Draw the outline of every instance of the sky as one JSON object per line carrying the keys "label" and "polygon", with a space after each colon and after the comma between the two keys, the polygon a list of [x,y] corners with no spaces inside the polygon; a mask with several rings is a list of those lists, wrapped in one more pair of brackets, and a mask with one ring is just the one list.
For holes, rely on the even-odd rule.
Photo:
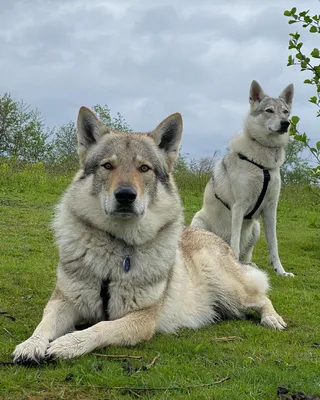
{"label": "sky", "polygon": [[[320,135],[317,131],[316,108],[307,99],[315,94],[311,87],[302,83],[309,76],[297,67],[287,67],[289,32],[303,31],[298,25],[289,25],[282,12],[295,6],[299,11],[310,9],[312,15],[320,12],[320,2],[316,0],[270,0],[266,1],[246,0],[89,0],[0,0],[0,94],[9,91],[16,100],[23,100],[43,113],[47,124],[51,127],[76,120],[78,109],[83,105],[90,107],[96,104],[107,104],[113,114],[120,112],[134,131],[150,131],[171,113],[181,112],[184,122],[182,152],[193,158],[211,156],[217,149],[223,154],[230,138],[241,130],[248,108],[249,87],[253,79],[257,79],[268,95],[276,97],[292,81],[295,87],[293,114],[301,117],[300,130],[306,131],[314,141]],[[302,35],[307,51],[319,46],[319,35]]]}

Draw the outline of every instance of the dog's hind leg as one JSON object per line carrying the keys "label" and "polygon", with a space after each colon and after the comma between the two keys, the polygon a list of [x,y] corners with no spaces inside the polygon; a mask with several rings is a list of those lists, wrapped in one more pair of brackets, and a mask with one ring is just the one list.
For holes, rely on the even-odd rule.
{"label": "dog's hind leg", "polygon": [[245,288],[246,295],[241,302],[245,312],[251,309],[256,310],[261,316],[261,324],[265,326],[280,330],[285,330],[286,324],[280,315],[275,310],[270,300],[267,296],[266,293],[269,287],[268,278],[266,274],[255,266],[255,264],[242,266],[246,268],[245,275]]}
{"label": "dog's hind leg", "polygon": [[205,221],[201,216],[201,209],[200,211],[196,213],[191,222],[190,226],[195,227],[193,228],[198,228],[208,230],[208,227]]}
{"label": "dog's hind leg", "polygon": [[48,303],[44,310],[43,317],[41,321],[30,338],[18,345],[16,347],[13,353],[13,359],[14,363],[27,365],[40,364],[44,359],[46,351],[50,341],[55,339],[60,336],[73,329],[77,319],[77,314],[73,307],[63,298],[53,298]]}
{"label": "dog's hind leg", "polygon": [[270,299],[266,296],[262,296],[261,298],[257,300],[256,304],[252,307],[255,309],[260,313],[261,317],[261,324],[267,327],[270,327],[279,330],[283,330],[285,329],[287,325],[283,319],[275,310]]}
{"label": "dog's hind leg", "polygon": [[87,329],[70,333],[63,336],[50,343],[47,351],[46,356],[50,358],[57,358],[68,359],[82,355],[90,352],[97,348],[102,348],[110,345],[121,346],[127,346],[134,345],[142,341],[151,339],[155,331],[156,323],[159,308],[159,304],[142,310],[135,311],[117,320],[100,322]]}

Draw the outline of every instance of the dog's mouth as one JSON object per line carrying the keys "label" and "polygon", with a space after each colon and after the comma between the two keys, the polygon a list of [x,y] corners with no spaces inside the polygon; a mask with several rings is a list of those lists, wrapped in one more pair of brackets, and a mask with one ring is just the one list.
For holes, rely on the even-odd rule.
{"label": "dog's mouth", "polygon": [[276,132],[281,135],[282,134],[287,133],[288,129],[288,127],[283,127],[281,128]]}
{"label": "dog's mouth", "polygon": [[113,215],[118,216],[125,217],[136,216],[137,214],[132,207],[128,207],[120,206],[112,213]]}
{"label": "dog's mouth", "polygon": [[273,133],[282,135],[283,134],[287,133],[288,129],[289,128],[281,128],[277,130],[272,130],[274,129],[269,128],[269,131]]}

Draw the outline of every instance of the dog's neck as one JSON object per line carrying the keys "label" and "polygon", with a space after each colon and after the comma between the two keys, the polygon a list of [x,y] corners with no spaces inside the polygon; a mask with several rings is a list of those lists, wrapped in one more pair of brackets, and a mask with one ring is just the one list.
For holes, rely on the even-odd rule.
{"label": "dog's neck", "polygon": [[255,139],[245,130],[238,135],[233,138],[230,143],[230,151],[243,154],[254,161],[268,169],[278,168],[284,163],[285,159],[285,152],[284,147],[274,147],[266,146],[262,144]]}

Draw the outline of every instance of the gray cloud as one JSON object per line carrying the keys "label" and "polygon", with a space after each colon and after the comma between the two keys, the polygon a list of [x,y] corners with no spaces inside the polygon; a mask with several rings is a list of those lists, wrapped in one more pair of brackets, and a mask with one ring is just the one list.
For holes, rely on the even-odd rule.
{"label": "gray cloud", "polygon": [[[113,112],[120,111],[134,130],[150,130],[170,113],[180,111],[184,118],[183,150],[193,157],[210,155],[215,149],[224,150],[230,137],[240,130],[248,107],[248,92],[251,79],[258,79],[269,95],[277,95],[290,81],[294,82],[296,90],[294,110],[301,118],[301,128],[316,137],[315,108],[306,101],[312,94],[311,88],[302,83],[306,77],[294,67],[286,68],[288,54],[287,45],[289,32],[297,30],[296,26],[288,26],[283,10],[293,7],[291,1],[281,0],[258,4],[252,0],[220,2],[209,0],[194,1],[172,0],[133,0],[111,1],[95,0],[89,2],[82,0],[35,0],[31,2],[17,0],[1,4],[0,25],[0,71],[3,78],[1,91],[9,91],[18,99],[22,99],[41,110],[49,125],[58,125],[75,118],[80,105],[108,104]],[[308,34],[305,38],[306,48],[317,47],[316,38]],[[303,0],[298,0],[295,5],[302,9],[306,8]]]}

